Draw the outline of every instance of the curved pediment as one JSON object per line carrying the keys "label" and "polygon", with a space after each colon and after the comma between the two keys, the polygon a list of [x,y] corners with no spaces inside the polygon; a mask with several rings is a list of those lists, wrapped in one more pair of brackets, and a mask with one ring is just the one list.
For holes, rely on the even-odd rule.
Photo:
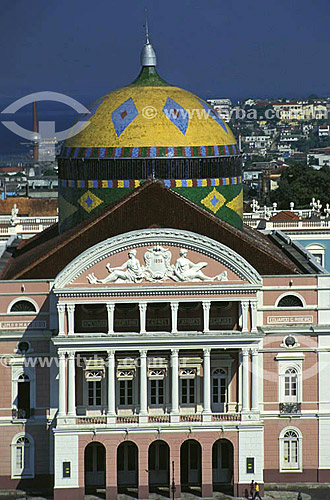
{"label": "curved pediment", "polygon": [[65,287],[78,288],[120,287],[124,285],[137,286],[150,286],[164,284],[181,285],[190,283],[210,283],[219,284],[224,283],[261,285],[261,278],[257,271],[244,259],[230,248],[216,241],[191,232],[172,229],[146,229],[127,233],[105,240],[87,250],[65,267],[55,280],[54,289],[61,289]]}

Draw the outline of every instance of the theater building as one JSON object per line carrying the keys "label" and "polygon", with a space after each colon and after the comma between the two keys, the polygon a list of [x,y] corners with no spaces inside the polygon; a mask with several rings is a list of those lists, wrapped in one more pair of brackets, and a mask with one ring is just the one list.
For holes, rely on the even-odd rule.
{"label": "theater building", "polygon": [[266,236],[242,224],[243,206],[240,159],[233,134],[201,98],[164,82],[156,73],[156,57],[148,39],[142,52],[142,70],[135,83],[106,95],[91,108],[90,124],[65,144],[59,162],[59,223],[21,244],[8,258],[0,280],[1,365],[0,370],[0,488],[36,489],[53,488],[55,500],[82,499],[85,493],[105,491],[108,500],[123,492],[145,499],[154,491],[169,495],[173,480],[177,499],[186,490],[209,498],[217,490],[243,495],[252,479],[263,483],[330,482],[330,388],[328,380],[330,357],[330,278],[322,266],[278,232]]}

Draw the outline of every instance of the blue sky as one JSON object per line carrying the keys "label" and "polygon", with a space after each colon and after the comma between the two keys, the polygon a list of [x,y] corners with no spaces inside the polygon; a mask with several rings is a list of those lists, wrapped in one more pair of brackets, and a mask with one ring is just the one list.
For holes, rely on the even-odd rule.
{"label": "blue sky", "polygon": [[0,108],[29,93],[50,90],[64,93],[79,100],[87,106],[97,98],[134,80],[139,71],[139,56],[144,40],[144,7],[148,8],[151,39],[158,57],[158,71],[168,82],[190,90],[203,97],[229,97],[235,100],[250,97],[306,96],[312,93],[330,96],[330,72],[329,57],[330,35],[330,0],[237,0],[233,2],[217,0],[42,0],[2,0],[0,26],[1,67],[0,80]]}
{"label": "blue sky", "polygon": [[139,70],[139,55],[143,42],[144,7],[148,6],[151,38],[158,56],[158,69],[161,75],[170,82],[191,90],[204,97],[222,97],[243,98],[247,96],[301,96],[311,93],[330,94],[330,72],[329,57],[330,35],[330,0],[258,0],[227,2],[219,0],[107,0],[3,0],[0,24],[1,67],[0,99],[16,97],[40,90],[52,90],[66,93],[74,97],[92,100],[133,80]]}

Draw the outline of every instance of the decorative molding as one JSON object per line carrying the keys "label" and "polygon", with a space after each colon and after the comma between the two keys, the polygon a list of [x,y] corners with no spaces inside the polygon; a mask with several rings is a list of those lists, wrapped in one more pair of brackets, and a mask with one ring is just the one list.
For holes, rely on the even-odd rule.
{"label": "decorative molding", "polygon": [[[54,291],[59,290],[69,284],[71,284],[83,273],[102,260],[110,257],[119,252],[126,251],[140,247],[165,245],[179,247],[188,250],[196,251],[217,261],[225,266],[236,274],[243,280],[255,285],[262,285],[261,275],[243,258],[234,251],[224,245],[209,238],[187,231],[168,229],[160,229],[156,228],[129,232],[119,236],[108,239],[88,249],[70,263],[56,278],[54,282]],[[215,287],[220,285],[213,284]]]}

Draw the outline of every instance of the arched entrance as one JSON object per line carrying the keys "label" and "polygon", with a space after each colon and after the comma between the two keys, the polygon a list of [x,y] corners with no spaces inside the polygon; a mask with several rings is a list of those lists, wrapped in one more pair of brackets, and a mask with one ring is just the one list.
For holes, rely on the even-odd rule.
{"label": "arched entrance", "polygon": [[149,482],[149,491],[152,492],[169,488],[169,466],[170,452],[169,447],[167,443],[161,440],[157,440],[150,444],[148,452],[148,460]]}
{"label": "arched entrance", "polygon": [[85,482],[85,493],[91,493],[100,492],[100,490],[105,490],[105,481],[106,459],[106,452],[105,447],[100,442],[94,442],[87,445],[85,449],[84,458]]}
{"label": "arched entrance", "polygon": [[117,479],[118,489],[120,493],[125,492],[133,490],[137,490],[138,486],[138,449],[135,443],[129,441],[125,441],[118,446],[117,451]]}
{"label": "arched entrance", "polygon": [[181,483],[181,487],[182,491],[194,490],[197,488],[201,487],[201,481],[202,477],[201,470],[202,456],[201,445],[195,440],[188,440],[181,444],[180,455]]}
{"label": "arched entrance", "polygon": [[232,443],[226,439],[219,439],[213,444],[212,451],[212,455],[213,489],[216,491],[220,491],[231,494],[233,493],[233,481],[234,459],[234,452]]}

